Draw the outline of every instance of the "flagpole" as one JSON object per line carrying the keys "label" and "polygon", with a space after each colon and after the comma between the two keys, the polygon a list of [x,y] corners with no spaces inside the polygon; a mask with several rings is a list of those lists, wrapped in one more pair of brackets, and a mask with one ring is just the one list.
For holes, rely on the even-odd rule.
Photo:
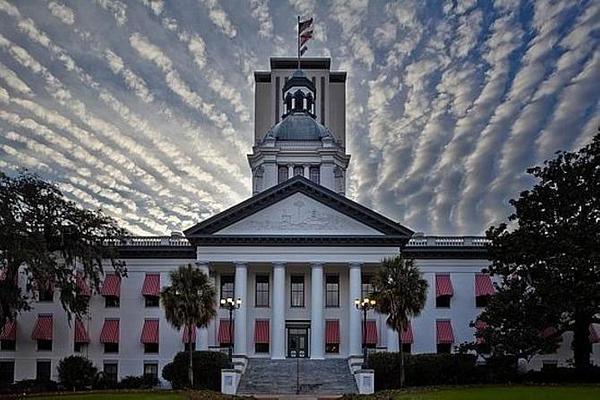
{"label": "flagpole", "polygon": [[297,44],[297,68],[300,69],[300,16],[298,16],[298,21]]}

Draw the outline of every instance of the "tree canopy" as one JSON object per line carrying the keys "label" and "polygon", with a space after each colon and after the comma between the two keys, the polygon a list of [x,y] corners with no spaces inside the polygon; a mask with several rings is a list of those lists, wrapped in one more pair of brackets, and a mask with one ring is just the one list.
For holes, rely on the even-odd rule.
{"label": "tree canopy", "polygon": [[13,177],[0,172],[0,322],[14,318],[19,312],[31,309],[32,293],[43,286],[59,289],[61,303],[69,317],[86,313],[88,300],[82,294],[75,277],[76,270],[92,288],[98,289],[103,275],[103,259],[111,264],[117,274],[122,275],[126,273],[124,264],[118,260],[115,248],[107,245],[106,237],[118,241],[127,233],[100,210],[85,210],[65,198],[57,186],[25,171]]}
{"label": "tree canopy", "polygon": [[[592,322],[599,322],[600,308],[600,133],[595,136],[590,144],[575,152],[558,151],[555,158],[527,170],[537,181],[533,188],[522,192],[518,199],[509,201],[515,210],[506,223],[491,227],[486,233],[491,242],[488,248],[491,261],[490,272],[509,278],[507,291],[500,293],[506,295],[492,302],[481,317],[488,325],[485,330],[492,331],[503,326],[521,324],[530,330],[530,335],[539,330],[542,322],[531,313],[531,309],[546,310],[547,325],[558,334],[570,330],[574,335],[573,346],[575,367],[582,368],[589,366],[591,345],[589,338],[589,327]],[[492,335],[484,334],[490,345],[505,344],[513,339],[499,340]],[[509,301],[517,297],[508,290],[526,293],[519,306]],[[498,302],[507,298],[509,303],[502,305]]]}

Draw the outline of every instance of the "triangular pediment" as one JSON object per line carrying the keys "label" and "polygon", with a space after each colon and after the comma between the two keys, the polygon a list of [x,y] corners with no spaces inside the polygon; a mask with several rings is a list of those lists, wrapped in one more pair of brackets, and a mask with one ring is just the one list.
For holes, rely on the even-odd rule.
{"label": "triangular pediment", "polygon": [[326,188],[314,183],[303,177],[297,176],[269,189],[186,230],[185,235],[192,243],[205,245],[218,244],[254,244],[259,243],[313,245],[337,242],[346,244],[359,243],[378,245],[403,244],[414,234],[411,230],[353,201]]}
{"label": "triangular pediment", "polygon": [[340,212],[329,206],[311,198],[302,193],[298,192],[289,196],[214,233],[216,235],[350,235],[384,235],[384,233]]}

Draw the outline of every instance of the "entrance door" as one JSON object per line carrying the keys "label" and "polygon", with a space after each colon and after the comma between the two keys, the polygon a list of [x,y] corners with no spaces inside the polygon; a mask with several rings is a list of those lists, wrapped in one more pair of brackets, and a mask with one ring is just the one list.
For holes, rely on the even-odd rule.
{"label": "entrance door", "polygon": [[308,357],[308,328],[288,328],[288,357],[293,358],[304,358]]}

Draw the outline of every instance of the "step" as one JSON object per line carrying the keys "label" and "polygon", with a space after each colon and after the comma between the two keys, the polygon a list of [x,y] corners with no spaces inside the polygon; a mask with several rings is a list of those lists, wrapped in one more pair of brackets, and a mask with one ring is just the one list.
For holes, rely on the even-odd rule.
{"label": "step", "polygon": [[304,359],[289,359],[281,360],[259,359],[250,359],[246,370],[241,379],[237,394],[250,395],[317,395],[321,396],[328,395],[332,396],[345,394],[356,393],[356,384],[345,359],[314,360]]}

